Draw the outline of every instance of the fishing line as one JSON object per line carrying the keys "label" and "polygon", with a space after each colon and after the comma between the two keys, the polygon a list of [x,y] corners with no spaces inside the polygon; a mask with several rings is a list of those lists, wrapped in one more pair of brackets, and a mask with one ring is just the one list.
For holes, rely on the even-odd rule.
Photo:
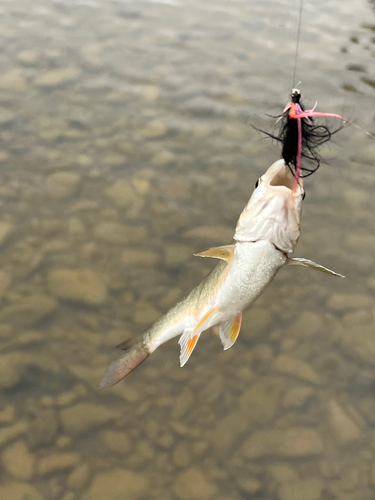
{"label": "fishing line", "polygon": [[294,63],[294,67],[292,83],[291,87],[293,88],[295,86],[295,82],[297,66],[298,59],[299,47],[301,28],[302,20],[303,4],[303,0],[300,0],[299,16],[298,25],[297,35],[296,46],[295,58]]}

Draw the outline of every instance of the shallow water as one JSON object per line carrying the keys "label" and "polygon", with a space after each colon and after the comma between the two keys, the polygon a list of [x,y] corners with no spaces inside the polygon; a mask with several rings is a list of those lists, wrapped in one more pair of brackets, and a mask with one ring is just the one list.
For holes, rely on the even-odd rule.
{"label": "shallow water", "polygon": [[[191,254],[231,240],[237,218],[252,192],[255,181],[280,154],[278,146],[263,138],[253,127],[269,129],[287,101],[292,82],[299,7],[285,1],[68,1],[3,0],[0,4],[0,265],[0,442],[2,463],[0,497],[9,500],[149,500],[239,500],[251,498],[269,500],[368,500],[375,496],[375,292],[374,141],[355,127],[345,127],[321,153],[327,163],[307,181],[301,234],[296,256],[308,257],[347,276],[345,281],[300,268],[283,269],[253,308],[245,314],[240,338],[232,349],[223,353],[216,337],[207,333],[184,369],[179,369],[177,341],[165,345],[123,382],[104,393],[95,389],[107,364],[117,356],[114,346],[132,334],[138,334],[191,290],[213,266]],[[297,74],[305,105],[341,114],[374,134],[374,63],[375,20],[373,2],[331,1],[305,2]]]}

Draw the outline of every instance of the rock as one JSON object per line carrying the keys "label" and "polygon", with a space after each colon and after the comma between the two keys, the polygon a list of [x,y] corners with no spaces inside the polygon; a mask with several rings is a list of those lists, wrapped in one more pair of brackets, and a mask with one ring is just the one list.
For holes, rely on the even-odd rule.
{"label": "rock", "polygon": [[319,500],[321,497],[321,493],[324,485],[322,481],[318,478],[307,478],[309,479],[295,481],[291,482],[287,482],[281,485],[278,489],[278,496],[280,500]]}
{"label": "rock", "polygon": [[185,262],[190,258],[192,258],[194,251],[193,247],[188,246],[180,244],[174,244],[170,243],[165,246],[164,253],[164,262],[167,267],[171,267],[174,266],[179,265]]}
{"label": "rock", "polygon": [[190,388],[186,388],[178,394],[174,399],[173,407],[171,413],[171,418],[178,421],[192,409],[196,400],[194,392]]}
{"label": "rock", "polygon": [[6,472],[16,478],[23,480],[28,480],[33,476],[34,462],[34,458],[24,441],[17,441],[7,448],[6,448],[2,454],[2,460],[3,466]]}
{"label": "rock", "polygon": [[283,401],[283,406],[287,408],[298,408],[302,406],[314,395],[314,390],[309,387],[294,387],[289,390],[286,394]]}
{"label": "rock", "polygon": [[150,303],[148,302],[138,301],[133,308],[132,321],[133,319],[134,324],[138,325],[142,325],[146,326],[151,324],[161,317],[161,313]]}
{"label": "rock", "polygon": [[97,225],[94,230],[94,234],[95,238],[99,240],[107,243],[125,245],[138,243],[146,239],[147,234],[145,227],[139,226],[133,226],[120,224],[112,222],[102,222]]}
{"label": "rock", "polygon": [[283,483],[293,481],[298,481],[298,475],[295,469],[290,464],[284,463],[278,463],[269,466],[268,471],[272,478],[279,483]]}
{"label": "rock", "polygon": [[47,277],[48,286],[52,294],[62,299],[68,300],[94,306],[103,304],[107,298],[107,288],[100,276],[89,269],[79,269],[75,270],[65,269],[51,270]]}
{"label": "rock", "polygon": [[65,68],[63,69],[58,69],[49,71],[45,73],[41,76],[36,79],[34,83],[38,87],[45,87],[50,88],[60,86],[77,79],[80,74],[79,70],[75,68]]}
{"label": "rock", "polygon": [[56,374],[61,369],[54,359],[49,356],[40,354],[21,352],[11,352],[6,354],[0,355],[0,387],[7,388],[11,388],[18,384],[23,377],[25,373],[30,367],[48,371]]}
{"label": "rock", "polygon": [[[1,191],[1,193],[3,196],[7,196],[15,199],[16,197],[16,195],[14,191],[13,191],[11,187],[7,188],[8,187],[4,187]],[[1,163],[4,162],[9,159],[9,154],[5,151],[1,151],[0,149],[0,161]]]}
{"label": "rock", "polygon": [[330,296],[327,304],[329,308],[335,311],[345,312],[350,309],[362,309],[368,307],[373,307],[374,303],[372,299],[367,295],[353,294],[349,294],[335,293]]}
{"label": "rock", "polygon": [[249,427],[247,415],[241,411],[236,411],[221,419],[217,424],[211,435],[212,443],[214,448],[220,455],[236,445],[238,443],[238,439]]}
{"label": "rock", "polygon": [[152,164],[156,166],[163,166],[167,165],[175,160],[176,156],[172,152],[168,151],[160,151],[160,152],[154,155],[151,161]]}
{"label": "rock", "polygon": [[160,88],[155,86],[144,86],[141,91],[143,100],[148,103],[152,103],[156,101],[160,95]]}
{"label": "rock", "polygon": [[244,444],[243,449],[243,454],[245,458],[252,459],[269,456],[275,456],[295,458],[319,455],[323,452],[323,442],[320,436],[314,429],[301,427],[294,427],[296,428],[263,430],[253,433]]}
{"label": "rock", "polygon": [[163,137],[167,134],[168,130],[166,126],[162,121],[158,120],[154,120],[154,121],[149,122],[140,132],[142,136],[143,137],[147,139],[154,139]]}
{"label": "rock", "polygon": [[120,180],[115,182],[115,183],[104,191],[104,195],[110,199],[118,208],[142,208],[144,205],[144,199],[140,196],[139,191],[137,192],[132,185],[125,181]]}
{"label": "rock", "polygon": [[46,190],[49,195],[54,198],[61,200],[68,198],[74,195],[78,188],[81,181],[81,176],[75,173],[69,172],[57,172],[47,177],[46,183]]}
{"label": "rock", "polygon": [[67,482],[67,487],[73,490],[80,490],[85,487],[89,480],[90,476],[90,467],[86,464],[82,464],[75,468],[72,472],[68,477]]}
{"label": "rock", "polygon": [[63,449],[71,446],[73,442],[73,441],[70,437],[63,435],[62,435],[58,437],[55,442],[57,448],[59,448]]}
{"label": "rock", "polygon": [[237,483],[240,489],[241,490],[245,493],[249,495],[253,495],[259,491],[260,491],[262,486],[260,482],[254,478],[246,477],[242,477],[237,480]]}
{"label": "rock", "polygon": [[288,336],[295,337],[310,337],[314,335],[323,327],[323,323],[322,319],[320,315],[309,311],[303,311],[298,318],[296,322],[292,324],[288,330]]}
{"label": "rock", "polygon": [[191,457],[188,448],[187,444],[184,442],[180,442],[176,447],[173,453],[172,459],[174,464],[178,467],[182,467],[185,468],[189,465],[191,461]]}
{"label": "rock", "polygon": [[89,489],[87,494],[83,496],[82,500],[126,500],[137,500],[143,497],[148,490],[148,477],[144,474],[136,473],[131,471],[118,469],[112,472],[98,474],[94,479]]}
{"label": "rock", "polygon": [[32,295],[32,296],[25,298],[15,304],[3,307],[0,313],[0,323],[10,323],[25,327],[33,325],[42,319],[48,316],[54,312],[57,306],[56,300],[51,297],[43,295]]}
{"label": "rock", "polygon": [[5,222],[1,223],[0,224],[0,246],[4,244],[9,237],[12,232],[14,227],[12,224]]}
{"label": "rock", "polygon": [[38,60],[38,54],[35,52],[31,50],[25,50],[20,52],[17,56],[17,60],[21,63],[29,66],[33,66]]}
{"label": "rock", "polygon": [[121,455],[126,455],[130,452],[131,448],[130,442],[127,433],[119,431],[107,430],[101,434],[101,441],[104,447],[109,451],[116,454]]}
{"label": "rock", "polygon": [[23,71],[20,69],[14,69],[10,71],[1,75],[0,78],[0,88],[15,90],[24,90],[27,88],[27,84],[26,80],[23,75]]}
{"label": "rock", "polygon": [[57,418],[56,411],[52,408],[45,409],[38,409],[34,419],[29,424],[27,432],[27,440],[29,445],[33,448],[38,448],[50,445],[55,441],[58,432],[59,424]]}
{"label": "rock", "polygon": [[0,412],[0,425],[8,424],[12,422],[14,422],[13,421],[15,417],[15,410],[13,405],[8,405],[1,411]]}
{"label": "rock", "polygon": [[114,420],[119,417],[120,411],[110,409],[102,405],[98,405],[91,403],[81,403],[72,407],[60,410],[60,415],[63,428],[66,433],[70,435],[77,435],[92,429],[93,428]]}
{"label": "rock", "polygon": [[209,240],[215,243],[222,243],[226,241],[231,241],[233,234],[233,229],[225,226],[198,226],[197,228],[191,229],[187,231],[183,234],[184,238],[196,240],[204,239],[205,240]]}
{"label": "rock", "polygon": [[13,425],[0,429],[0,446],[1,446],[25,433],[27,429],[27,422],[25,421],[20,421]]}
{"label": "rock", "polygon": [[339,404],[333,400],[329,402],[328,407],[329,420],[332,431],[335,435],[341,444],[345,445],[358,440],[361,434],[360,428],[358,426]]}
{"label": "rock", "polygon": [[145,266],[155,266],[159,262],[160,258],[157,252],[150,250],[145,250],[127,249],[122,251],[121,256],[121,263],[125,266],[131,268],[132,266],[136,266],[140,265]]}
{"label": "rock", "polygon": [[217,488],[215,484],[209,481],[203,474],[199,468],[195,467],[192,467],[187,470],[179,474],[172,485],[172,489],[178,500],[209,500],[215,497],[217,493]]}
{"label": "rock", "polygon": [[0,108],[0,126],[7,125],[11,123],[14,119],[14,113],[6,109],[2,108]]}
{"label": "rock", "polygon": [[81,459],[80,454],[73,452],[67,453],[52,453],[48,455],[43,457],[39,462],[38,467],[38,473],[43,476],[48,474],[57,473],[75,467],[80,463]]}
{"label": "rock", "polygon": [[247,415],[247,419],[260,423],[268,421],[275,415],[281,396],[283,386],[280,380],[273,378],[263,378],[256,382],[243,392],[239,400],[242,412]]}
{"label": "rock", "polygon": [[9,287],[12,281],[12,275],[8,272],[4,271],[0,271],[0,301],[5,293]]}
{"label": "rock", "polygon": [[314,384],[318,384],[322,383],[321,377],[312,369],[312,367],[305,362],[301,360],[288,355],[281,355],[277,357],[272,365],[273,370],[289,375],[293,376],[300,379]]}
{"label": "rock", "polygon": [[34,486],[22,483],[7,483],[0,486],[0,498],[6,500],[43,500],[43,497]]}

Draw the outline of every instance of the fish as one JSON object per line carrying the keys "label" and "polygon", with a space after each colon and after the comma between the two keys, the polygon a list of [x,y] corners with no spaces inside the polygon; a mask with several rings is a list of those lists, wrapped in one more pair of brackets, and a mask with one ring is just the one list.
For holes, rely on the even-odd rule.
{"label": "fish", "polygon": [[241,328],[242,312],[254,303],[267,287],[281,268],[286,265],[300,265],[336,276],[343,276],[307,259],[289,257],[296,247],[300,234],[300,223],[302,203],[304,196],[303,181],[301,177],[295,189],[294,184],[295,179],[293,173],[284,160],[279,160],[270,166],[263,176],[256,183],[252,196],[241,214],[236,227],[232,244],[211,248],[196,255],[201,257],[219,259],[218,263],[200,284],[190,292],[188,296],[172,308],[140,337],[126,340],[118,346],[126,352],[108,366],[99,385],[99,389],[111,387],[131,372],[161,345],[180,334],[180,365],[184,366],[195,348],[202,333],[217,325],[224,350],[229,349],[237,339]]}

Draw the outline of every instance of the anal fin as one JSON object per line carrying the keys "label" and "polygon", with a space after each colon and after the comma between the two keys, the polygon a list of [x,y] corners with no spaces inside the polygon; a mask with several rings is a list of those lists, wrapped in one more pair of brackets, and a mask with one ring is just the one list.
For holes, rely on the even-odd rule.
{"label": "anal fin", "polygon": [[306,267],[329,274],[335,276],[343,278],[346,277],[329,269],[310,260],[302,258],[289,258],[288,257],[287,264],[292,265],[299,265],[305,267]]}
{"label": "anal fin", "polygon": [[219,326],[220,330],[220,338],[222,342],[225,351],[233,345],[237,339],[240,331],[242,319],[242,312],[225,321],[221,322]]}
{"label": "anal fin", "polygon": [[193,329],[189,328],[189,329],[184,330],[179,340],[180,348],[180,366],[182,367],[185,365],[193,351],[199,339],[200,334],[195,334],[197,335],[192,336]]}

